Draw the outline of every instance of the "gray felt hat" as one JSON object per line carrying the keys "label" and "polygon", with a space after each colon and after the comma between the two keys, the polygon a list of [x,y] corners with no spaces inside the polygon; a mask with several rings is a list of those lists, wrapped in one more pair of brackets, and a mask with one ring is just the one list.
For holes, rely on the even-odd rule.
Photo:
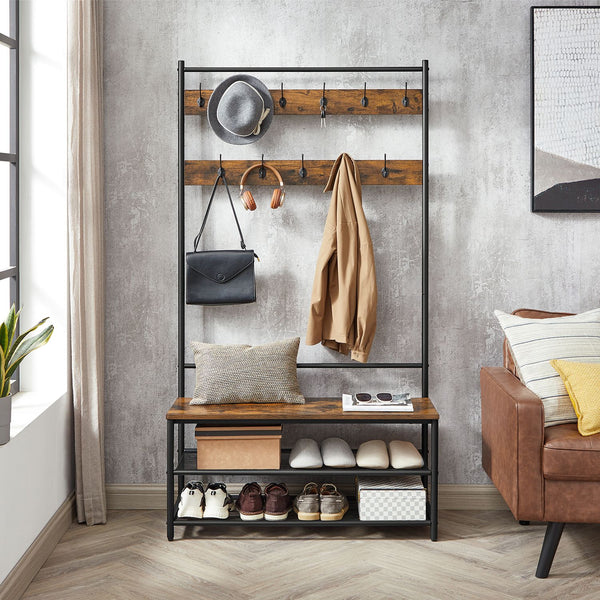
{"label": "gray felt hat", "polygon": [[207,109],[207,115],[209,124],[218,137],[231,144],[240,145],[253,143],[262,137],[270,125],[273,118],[273,100],[267,87],[259,80],[251,75],[239,74],[228,78],[218,85],[210,96]]}

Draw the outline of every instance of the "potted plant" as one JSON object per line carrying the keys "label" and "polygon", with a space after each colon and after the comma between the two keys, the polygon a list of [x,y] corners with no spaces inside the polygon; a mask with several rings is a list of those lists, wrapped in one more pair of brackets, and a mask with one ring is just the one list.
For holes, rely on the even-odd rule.
{"label": "potted plant", "polygon": [[15,338],[20,311],[16,312],[14,303],[9,312],[5,322],[0,324],[0,445],[5,444],[10,440],[11,403],[11,377],[24,358],[33,351],[47,343],[53,332],[54,326],[50,325],[35,335],[30,335],[41,325],[49,319],[47,317],[22,334]]}

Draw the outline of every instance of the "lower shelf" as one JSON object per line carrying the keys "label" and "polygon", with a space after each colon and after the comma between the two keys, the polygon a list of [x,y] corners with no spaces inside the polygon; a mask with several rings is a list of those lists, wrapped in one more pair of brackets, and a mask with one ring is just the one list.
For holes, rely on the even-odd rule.
{"label": "lower shelf", "polygon": [[[349,498],[350,507],[343,519],[336,521],[301,521],[292,510],[285,521],[268,521],[264,519],[253,521],[245,521],[241,519],[237,511],[230,512],[228,519],[214,519],[174,518],[174,526],[244,526],[277,527],[286,526],[291,527],[302,526],[335,527],[352,525],[397,527],[412,526],[431,526],[430,511],[430,505],[427,501],[426,513],[428,518],[424,520],[408,521],[393,521],[389,520],[381,521],[365,521],[359,519],[358,508],[355,500]],[[177,505],[174,510],[174,514],[177,515]]]}

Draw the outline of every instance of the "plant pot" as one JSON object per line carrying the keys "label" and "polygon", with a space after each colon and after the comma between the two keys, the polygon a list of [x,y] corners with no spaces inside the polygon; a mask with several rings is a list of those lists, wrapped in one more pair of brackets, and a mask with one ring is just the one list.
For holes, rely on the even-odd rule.
{"label": "plant pot", "polygon": [[0,398],[0,445],[6,444],[10,439],[11,407],[12,409],[12,393],[7,396]]}

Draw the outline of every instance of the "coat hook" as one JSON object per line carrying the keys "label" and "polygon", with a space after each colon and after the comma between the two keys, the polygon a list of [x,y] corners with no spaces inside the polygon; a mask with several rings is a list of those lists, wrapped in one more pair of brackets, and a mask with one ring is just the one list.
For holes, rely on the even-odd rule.
{"label": "coat hook", "polygon": [[307,176],[307,172],[304,166],[304,154],[302,154],[301,163],[301,168],[299,171],[299,176],[303,179]]}
{"label": "coat hook", "polygon": [[284,98],[283,85],[283,81],[281,84],[281,96],[279,100],[279,104],[281,108],[285,108],[287,103],[287,101],[285,97]]}
{"label": "coat hook", "polygon": [[325,81],[323,84],[323,92],[322,97],[320,101],[321,113],[321,127],[326,127],[326,121],[327,99],[325,95]]}
{"label": "coat hook", "polygon": [[368,99],[366,93],[366,81],[364,84],[364,90],[363,97],[361,100],[361,104],[363,107],[367,107],[368,105]]}
{"label": "coat hook", "polygon": [[264,166],[264,154],[262,154],[261,161],[261,167],[259,168],[258,175],[259,173],[259,178],[264,179],[266,176],[266,170]]}
{"label": "coat hook", "polygon": [[219,158],[219,165],[218,174],[219,176],[223,176],[225,173],[225,171],[222,166],[222,156],[220,153]]}
{"label": "coat hook", "polygon": [[202,90],[201,81],[199,84],[199,99],[198,97],[197,103],[200,108],[204,107],[205,103],[205,99],[202,96]]}
{"label": "coat hook", "polygon": [[389,170],[387,168],[387,156],[388,155],[384,154],[384,166],[382,170],[381,171],[382,176],[385,178],[387,178],[389,174]]}
{"label": "coat hook", "polygon": [[404,107],[408,107],[409,103],[409,100],[407,94],[407,82],[405,82],[405,93],[402,103]]}

